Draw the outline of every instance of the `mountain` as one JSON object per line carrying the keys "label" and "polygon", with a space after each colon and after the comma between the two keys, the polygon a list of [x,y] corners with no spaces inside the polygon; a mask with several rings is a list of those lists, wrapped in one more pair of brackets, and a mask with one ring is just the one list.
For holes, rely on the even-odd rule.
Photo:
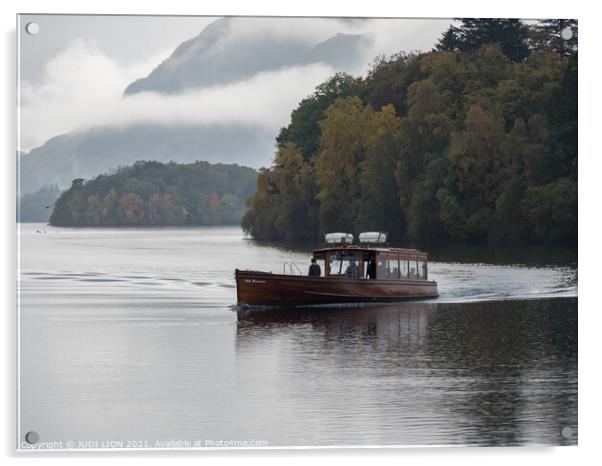
{"label": "mountain", "polygon": [[260,72],[272,71],[288,67],[317,63],[322,63],[333,66],[340,71],[350,71],[356,69],[362,57],[363,47],[369,42],[365,36],[338,33],[325,41],[316,44],[312,44],[292,36],[288,38],[275,38],[269,30],[258,31],[251,34],[237,34],[237,27],[245,22],[248,30],[249,18],[223,18],[209,25],[196,37],[180,44],[169,57],[157,67],[146,77],[136,80],[125,89],[124,95],[130,95],[141,92],[154,92],[168,94],[178,93],[188,89],[228,83],[246,79]]}
{"label": "mountain", "polygon": [[52,138],[39,148],[34,149],[28,154],[21,154],[21,191],[25,193],[34,192],[45,184],[54,184],[66,189],[74,178],[89,178],[141,160],[189,162],[202,161],[232,163],[244,160],[247,165],[259,166],[268,164],[274,150],[274,134],[266,130],[245,126],[225,126],[203,127],[148,125],[138,125],[126,127],[105,127],[70,133]]}
{"label": "mountain", "polygon": [[[267,166],[271,160],[278,128],[264,129],[248,125],[164,126],[155,124],[139,124],[125,127],[97,127],[56,136],[28,153],[20,155],[21,171],[21,192],[33,193],[45,185],[56,184],[62,189],[68,188],[74,178],[89,178],[139,160],[190,162],[201,160],[212,162],[237,162],[254,167]],[[310,43],[291,34],[291,38],[276,37],[269,28],[254,28],[255,23],[249,18],[224,18],[216,21],[208,26],[196,37],[180,44],[173,53],[147,76],[132,82],[125,90],[123,98],[144,91],[166,94],[180,93],[188,89],[245,80],[260,72],[276,70],[290,66],[317,63],[328,64],[338,71],[353,70],[361,60],[368,40],[364,36],[336,33],[326,40]]]}

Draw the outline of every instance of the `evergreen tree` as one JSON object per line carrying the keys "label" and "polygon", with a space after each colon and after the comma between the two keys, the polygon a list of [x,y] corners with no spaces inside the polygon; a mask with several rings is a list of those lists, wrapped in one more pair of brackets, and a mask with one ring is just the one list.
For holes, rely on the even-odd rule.
{"label": "evergreen tree", "polygon": [[451,25],[443,34],[438,43],[436,44],[434,49],[437,51],[443,51],[454,52],[459,51],[461,46],[460,39],[460,32],[458,28]]}
{"label": "evergreen tree", "polygon": [[359,80],[345,73],[337,73],[327,81],[319,85],[312,95],[302,100],[298,107],[291,113],[291,123],[286,127],[281,129],[276,139],[277,143],[282,146],[291,141],[297,146],[306,161],[315,155],[319,147],[320,133],[319,122],[323,117],[326,110],[337,98],[350,96],[356,93]]}
{"label": "evergreen tree", "polygon": [[499,43],[504,54],[515,63],[521,61],[529,55],[528,32],[529,28],[518,19],[468,19],[462,19],[458,27],[452,26],[445,32],[439,42],[435,47],[436,50],[471,52],[478,50],[482,45],[495,43]]}

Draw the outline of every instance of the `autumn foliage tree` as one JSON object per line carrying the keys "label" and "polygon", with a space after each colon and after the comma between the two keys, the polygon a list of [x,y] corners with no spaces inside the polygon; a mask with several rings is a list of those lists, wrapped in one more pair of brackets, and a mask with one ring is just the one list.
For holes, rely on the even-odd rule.
{"label": "autumn foliage tree", "polygon": [[242,222],[243,228],[254,236],[260,238],[295,240],[314,236],[318,234],[318,203],[316,199],[316,186],[313,167],[306,163],[302,153],[295,144],[290,142],[280,147],[275,157],[274,166],[270,169],[262,169],[257,179],[257,191],[248,199],[247,204],[250,208],[243,217]]}
{"label": "autumn foliage tree", "polygon": [[71,188],[63,193],[56,202],[49,222],[54,225],[83,226],[157,225],[205,225],[238,224],[245,211],[245,200],[253,191],[257,172],[253,169],[236,165],[214,164],[199,162],[192,164],[164,164],[157,162],[137,162],[134,166],[122,168],[109,175],[101,175],[90,181],[75,179]]}
{"label": "autumn foliage tree", "polygon": [[149,199],[147,208],[148,222],[151,225],[175,225],[182,224],[187,215],[187,209],[178,202],[168,193],[154,193]]}
{"label": "autumn foliage tree", "polygon": [[[365,78],[355,78],[340,74],[325,82],[293,111],[290,125],[280,131],[274,166],[260,170],[255,194],[250,197],[242,227],[257,239],[314,239],[328,231],[385,230],[394,241],[419,242],[505,242],[518,243],[575,242],[577,229],[577,66],[576,21],[552,20],[529,25],[517,20],[491,19],[465,19],[448,29],[433,52],[378,57]],[[572,39],[563,42],[561,31],[568,26]]]}
{"label": "autumn foliage tree", "polygon": [[365,159],[368,142],[374,126],[374,109],[364,105],[360,98],[352,97],[344,99],[338,99],[327,110],[321,124],[321,144],[315,160],[317,192],[317,198],[320,203],[319,214],[320,223],[325,230],[335,230],[348,229],[359,215],[362,197],[361,178],[362,165]]}

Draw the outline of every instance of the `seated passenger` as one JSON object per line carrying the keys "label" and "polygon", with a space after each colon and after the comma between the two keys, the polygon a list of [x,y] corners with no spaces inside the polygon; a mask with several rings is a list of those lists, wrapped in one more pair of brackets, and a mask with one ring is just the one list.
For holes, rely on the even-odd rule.
{"label": "seated passenger", "polygon": [[409,273],[410,278],[416,278],[416,270],[413,266],[410,271],[410,275]]}
{"label": "seated passenger", "polygon": [[400,274],[399,276],[399,269],[396,267],[394,267],[392,273],[392,278],[399,278]]}
{"label": "seated passenger", "polygon": [[354,259],[351,259],[345,273],[347,278],[355,278],[356,280],[358,273],[358,267]]}
{"label": "seated passenger", "polygon": [[310,268],[309,266],[308,276],[313,276],[320,277],[321,275],[321,269],[317,262],[315,258],[312,258]]}

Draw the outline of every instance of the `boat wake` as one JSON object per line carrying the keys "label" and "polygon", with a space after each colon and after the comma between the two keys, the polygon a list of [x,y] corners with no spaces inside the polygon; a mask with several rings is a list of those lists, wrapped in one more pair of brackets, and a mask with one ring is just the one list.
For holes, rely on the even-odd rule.
{"label": "boat wake", "polygon": [[[428,299],[423,302],[452,303],[491,301],[541,299],[577,296],[577,271],[575,267],[563,266],[538,267],[515,265],[503,265],[430,262],[429,278],[438,281],[439,297],[435,299]],[[244,311],[248,307],[234,304],[236,297],[233,274],[223,272],[212,276],[208,274],[186,277],[169,274],[150,274],[141,272],[118,274],[95,271],[21,271],[21,287],[52,292],[53,290],[112,293],[117,295],[142,293],[146,296],[176,301],[184,299],[188,302],[194,302],[201,307],[226,307],[233,311]],[[342,305],[332,304],[327,307],[354,307],[349,303]],[[251,309],[261,309],[254,305]]]}
{"label": "boat wake", "polygon": [[565,266],[554,266],[538,267],[515,265],[470,264],[450,263],[439,263],[435,262],[430,264],[430,278],[438,281],[439,295],[438,302],[466,302],[512,300],[556,298],[577,296],[577,268]]}

